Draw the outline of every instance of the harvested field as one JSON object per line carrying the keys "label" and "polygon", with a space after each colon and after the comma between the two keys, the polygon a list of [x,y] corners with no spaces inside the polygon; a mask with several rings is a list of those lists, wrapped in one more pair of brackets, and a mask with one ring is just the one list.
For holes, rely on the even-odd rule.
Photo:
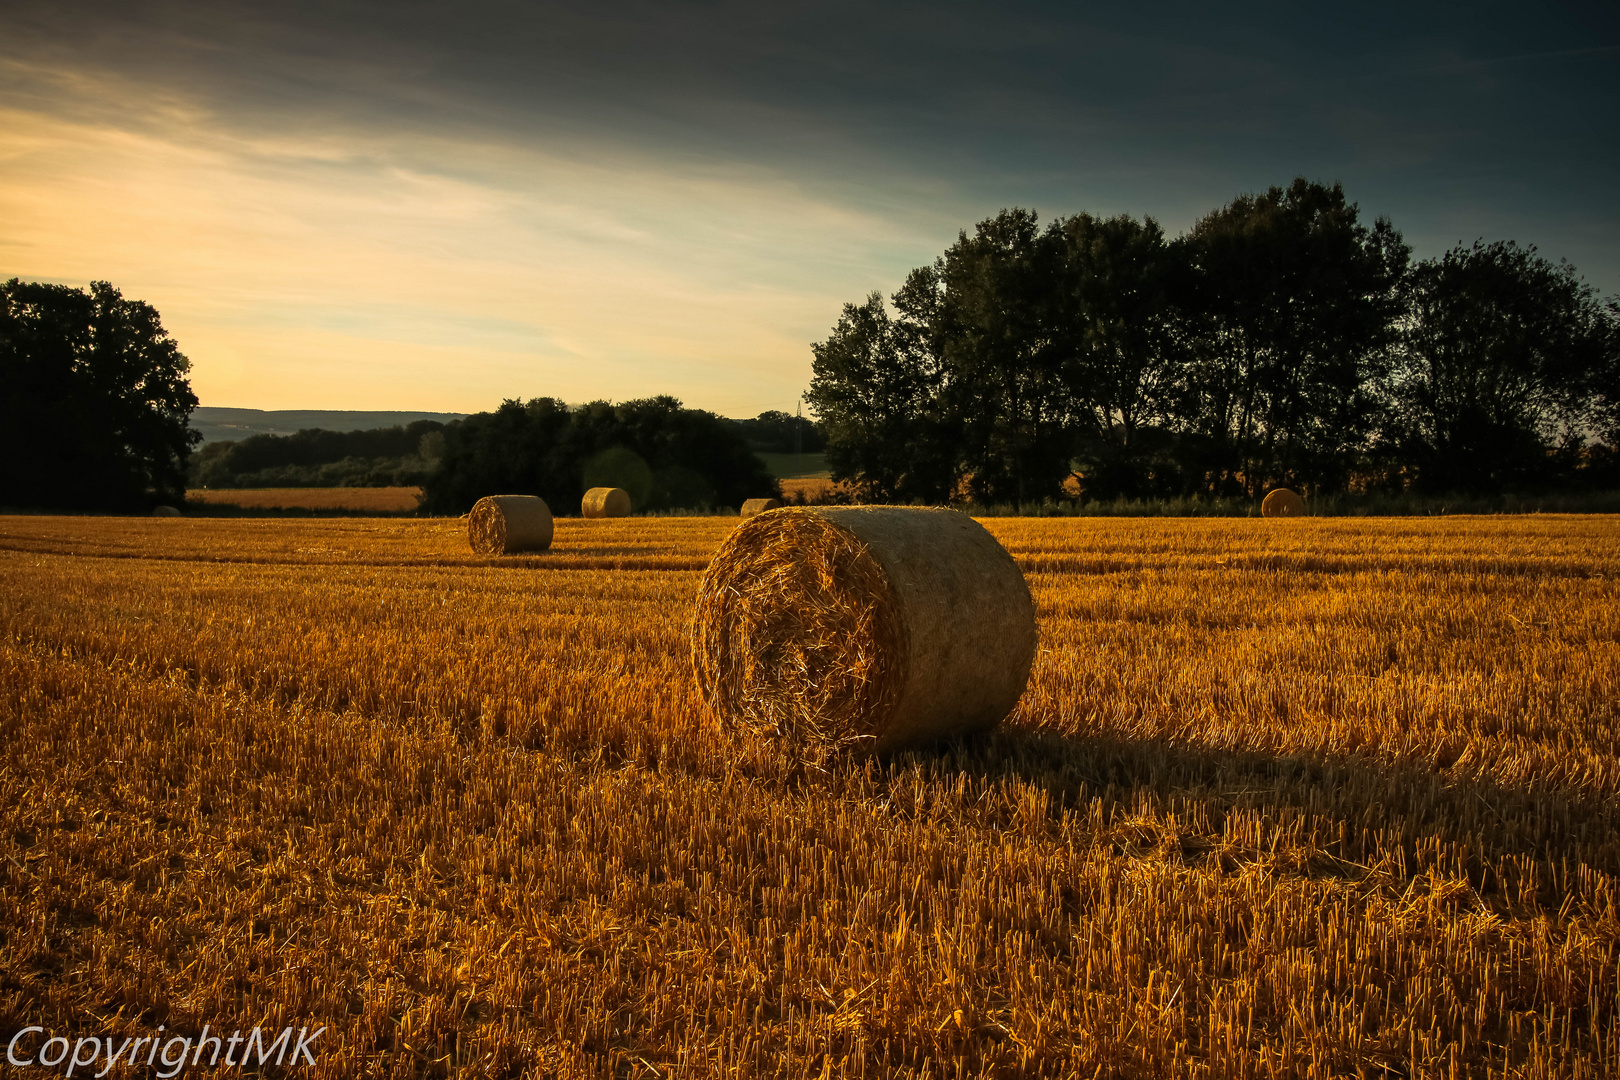
{"label": "harvested field", "polygon": [[245,509],[284,509],[339,510],[382,512],[406,512],[416,510],[421,489],[417,487],[339,487],[331,488],[196,489],[187,490],[187,502],[194,503],[235,506]]}
{"label": "harvested field", "polygon": [[813,771],[707,719],[689,665],[689,627],[701,569],[738,519],[559,520],[549,553],[472,557],[459,520],[0,518],[0,1035],[35,1024],[66,1038],[326,1025],[306,1076],[1458,1076],[1599,1077],[1620,1074],[1620,523],[1611,517],[1300,518],[1283,531],[1257,519],[986,519],[1029,578],[1042,637],[1028,694],[997,733],[953,748]]}

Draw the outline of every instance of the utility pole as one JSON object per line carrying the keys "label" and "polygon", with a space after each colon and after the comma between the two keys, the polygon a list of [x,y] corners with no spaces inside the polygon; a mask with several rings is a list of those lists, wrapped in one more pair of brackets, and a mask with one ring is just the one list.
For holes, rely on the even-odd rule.
{"label": "utility pole", "polygon": [[796,470],[802,471],[802,462],[800,458],[802,454],[802,395],[796,407],[794,430],[794,443],[795,465]]}

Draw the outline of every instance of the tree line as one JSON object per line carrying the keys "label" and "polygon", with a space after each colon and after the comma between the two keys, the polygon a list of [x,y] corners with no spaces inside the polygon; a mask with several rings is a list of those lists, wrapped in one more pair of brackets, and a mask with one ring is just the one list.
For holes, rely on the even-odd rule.
{"label": "tree line", "polygon": [[602,400],[573,408],[554,398],[504,402],[499,409],[443,425],[429,419],[401,427],[345,432],[315,429],[215,443],[192,455],[201,435],[189,428],[189,415],[198,403],[187,378],[190,365],[149,304],[127,299],[107,281],[86,289],[14,279],[0,283],[0,449],[12,466],[0,471],[0,507],[143,512],[158,503],[183,503],[187,484],[215,487],[423,484],[423,510],[461,514],[483,495],[507,492],[541,494],[565,514],[592,485],[624,486],[638,509],[732,507],[752,497],[780,495],[779,486],[753,451],[816,450],[819,442],[811,422],[774,411],[744,422],[729,420],[664,397],[613,404]]}
{"label": "tree line", "polygon": [[188,473],[193,486],[218,488],[424,485],[429,506],[462,513],[464,503],[496,489],[550,491],[560,513],[591,485],[624,486],[638,508],[662,509],[725,505],[777,490],[752,453],[818,452],[822,445],[814,422],[772,410],[742,421],[684,408],[677,399],[665,397],[614,404],[599,401],[575,408],[550,398],[506,402],[500,410],[446,423],[424,419],[402,426],[345,432],[306,428],[292,435],[267,434],[206,444],[193,456]]}
{"label": "tree line", "polygon": [[368,486],[418,486],[437,466],[443,447],[443,422],[423,419],[407,425],[345,432],[322,429],[303,429],[292,435],[263,434],[233,441],[207,443],[193,456],[187,472],[192,487],[231,488]]}
{"label": "tree line", "polygon": [[768,410],[751,419],[729,419],[730,423],[737,427],[752,449],[758,452],[778,454],[805,453],[820,453],[824,448],[820,426],[811,419],[777,410]]}
{"label": "tree line", "polygon": [[440,463],[424,482],[421,508],[430,513],[463,514],[482,496],[507,493],[541,495],[557,514],[573,512],[587,489],[601,485],[626,489],[636,510],[733,507],[752,497],[780,496],[779,485],[755,455],[742,426],[712,413],[686,408],[674,397],[661,396],[615,404],[602,400],[572,408],[558,399],[507,400],[494,412],[476,414],[444,426]]}
{"label": "tree line", "polygon": [[1365,225],[1341,188],[1300,180],[1235,199],[1171,240],[1154,220],[1077,214],[1041,226],[1032,210],[1007,209],[960,236],[933,264],[913,270],[887,303],[878,292],[847,306],[826,340],[813,344],[813,380],[806,398],[822,422],[830,468],[864,499],[936,502],[964,496],[989,505],[1054,498],[1251,497],[1280,484],[1315,493],[1354,491],[1494,492],[1569,485],[1620,488],[1620,302],[1604,300],[1569,267],[1510,242],[1462,246],[1421,262],[1386,218]]}
{"label": "tree line", "polygon": [[[815,343],[810,402],[818,423],[776,411],[733,422],[665,397],[571,407],[550,397],[517,402],[444,426],[266,436],[208,447],[192,464],[192,482],[218,486],[422,482],[426,510],[459,513],[491,491],[536,491],[566,508],[590,485],[624,486],[645,509],[733,505],[778,489],[754,453],[824,450],[833,473],[870,501],[1021,503],[1048,498],[1252,497],[1279,483],[1313,493],[1352,491],[1488,492],[1620,487],[1620,301],[1603,299],[1574,272],[1512,242],[1463,246],[1420,262],[1386,218],[1365,225],[1341,188],[1303,180],[1232,201],[1171,240],[1153,220],[1078,214],[1041,226],[1033,211],[1008,209],[961,235],[933,264],[912,271],[895,294],[848,305],[825,341]],[[0,287],[0,451],[22,466],[0,472],[0,505],[127,510],[183,500],[191,451],[189,365],[151,307],[100,281],[85,289],[10,279]]]}

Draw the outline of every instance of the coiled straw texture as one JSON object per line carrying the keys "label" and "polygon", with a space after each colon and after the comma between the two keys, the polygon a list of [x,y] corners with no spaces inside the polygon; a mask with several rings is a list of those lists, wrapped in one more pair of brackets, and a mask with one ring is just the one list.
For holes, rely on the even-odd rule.
{"label": "coiled straw texture", "polygon": [[693,630],[693,662],[702,694],[722,721],[779,741],[806,760],[819,761],[839,752],[881,752],[925,744],[995,726],[1013,709],[1027,682],[1037,643],[1033,607],[1022,572],[980,524],[955,511],[896,507],[783,508],[747,520],[732,533],[714,556],[700,588]]}
{"label": "coiled straw texture", "polygon": [[482,555],[495,555],[529,551],[542,551],[550,548],[554,528],[553,517],[546,503],[540,497],[520,495],[500,495],[480,498],[468,515],[469,543],[473,552]]}

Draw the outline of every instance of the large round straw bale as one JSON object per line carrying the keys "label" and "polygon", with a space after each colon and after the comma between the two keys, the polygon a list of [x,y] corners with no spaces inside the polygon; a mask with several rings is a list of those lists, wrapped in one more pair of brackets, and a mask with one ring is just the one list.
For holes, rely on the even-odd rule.
{"label": "large round straw bale", "polygon": [[468,514],[468,535],[471,548],[476,554],[489,555],[546,550],[551,544],[553,536],[553,517],[547,505],[540,497],[521,495],[498,495],[481,498]]}
{"label": "large round straw bale", "polygon": [[1026,687],[1037,644],[1032,598],[1019,567],[988,531],[967,515],[944,509],[857,506],[782,509],[748,519],[730,534],[711,561],[700,588],[693,630],[693,660],[702,694],[723,722],[783,740],[800,753],[817,760],[837,751],[882,752],[988,729],[1009,714]]}
{"label": "large round straw bale", "polygon": [[151,512],[151,516],[168,518],[181,517],[182,515],[181,511],[173,505],[155,505]]}
{"label": "large round straw bale", "polygon": [[581,508],[582,516],[589,518],[620,517],[627,516],[631,510],[631,500],[625,489],[614,487],[596,487],[588,490],[583,497]]}
{"label": "large round straw bale", "polygon": [[740,510],[741,517],[750,518],[767,511],[780,508],[784,505],[781,500],[773,498],[756,498],[745,501]]}
{"label": "large round straw bale", "polygon": [[1262,501],[1261,514],[1264,518],[1304,516],[1305,511],[1304,500],[1295,492],[1286,488],[1277,488],[1268,493]]}

